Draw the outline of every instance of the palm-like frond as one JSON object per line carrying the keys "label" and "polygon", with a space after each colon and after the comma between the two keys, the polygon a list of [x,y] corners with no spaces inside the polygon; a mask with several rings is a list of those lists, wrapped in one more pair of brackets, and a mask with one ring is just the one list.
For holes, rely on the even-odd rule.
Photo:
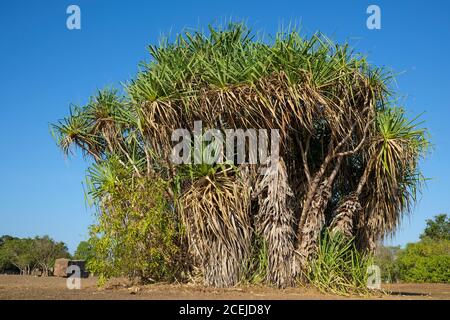
{"label": "palm-like frond", "polygon": [[426,129],[420,127],[421,123],[416,121],[417,118],[412,120],[407,119],[403,110],[398,108],[393,108],[382,111],[378,114],[377,123],[378,134],[374,138],[369,148],[369,153],[373,160],[372,165],[367,168],[370,182],[367,186],[366,197],[362,204],[365,211],[365,215],[359,218],[358,225],[362,246],[373,250],[376,240],[390,232],[394,232],[401,219],[401,213],[409,212],[412,204],[416,199],[416,194],[423,180],[418,167],[418,162],[425,153],[429,145]]}

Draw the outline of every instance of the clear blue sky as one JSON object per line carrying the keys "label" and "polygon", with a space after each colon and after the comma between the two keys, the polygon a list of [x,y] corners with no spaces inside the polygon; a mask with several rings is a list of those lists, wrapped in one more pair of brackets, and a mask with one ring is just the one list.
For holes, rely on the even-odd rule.
{"label": "clear blue sky", "polygon": [[[450,209],[450,76],[450,1],[273,1],[266,3],[262,1],[116,1],[82,0],[32,1],[17,0],[0,3],[0,144],[0,233],[23,237],[47,234],[56,239],[66,242],[73,253],[79,241],[87,239],[87,229],[93,220],[93,210],[86,206],[82,186],[86,165],[82,157],[78,156],[65,160],[49,133],[48,124],[68,114],[69,103],[83,104],[96,89],[130,79],[136,73],[138,62],[149,58],[146,46],[155,43],[161,33],[175,33],[186,27],[202,26],[228,18],[245,19],[254,29],[273,34],[283,22],[300,21],[305,32],[322,31],[335,40],[342,41],[348,40],[358,51],[368,54],[372,63],[389,67],[400,74],[397,79],[398,90],[411,114],[426,112],[424,117],[430,130],[435,148],[422,165],[425,175],[433,179],[428,184],[411,217],[405,219],[397,235],[387,243],[400,245],[417,240],[427,218]],[[366,9],[370,3],[381,7],[382,30],[368,30],[366,26]],[[81,7],[81,30],[69,31],[66,27],[66,9],[72,3]]]}

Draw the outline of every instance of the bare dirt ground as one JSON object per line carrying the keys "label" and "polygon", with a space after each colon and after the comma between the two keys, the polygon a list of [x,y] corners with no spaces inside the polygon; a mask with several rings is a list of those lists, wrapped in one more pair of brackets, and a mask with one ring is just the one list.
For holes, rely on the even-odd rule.
{"label": "bare dirt ground", "polygon": [[383,294],[366,297],[345,297],[333,295],[323,294],[312,288],[302,287],[285,289],[283,290],[258,286],[245,286],[223,289],[206,288],[202,286],[181,284],[177,285],[167,284],[150,285],[137,287],[128,285],[122,280],[113,280],[103,288],[97,288],[97,278],[81,279],[81,290],[67,290],[65,278],[9,275],[0,275],[0,299],[38,299],[61,300],[128,299],[219,299],[223,300],[260,299],[375,299],[402,299],[450,300],[450,284],[398,284],[386,285],[383,289],[391,291],[391,295]]}

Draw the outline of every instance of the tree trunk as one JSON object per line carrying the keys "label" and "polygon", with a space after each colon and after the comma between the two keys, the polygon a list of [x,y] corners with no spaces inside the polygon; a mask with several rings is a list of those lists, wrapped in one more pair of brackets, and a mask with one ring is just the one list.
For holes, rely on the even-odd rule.
{"label": "tree trunk", "polygon": [[328,177],[323,179],[319,186],[315,189],[314,194],[307,209],[303,208],[302,213],[304,215],[304,223],[299,231],[300,234],[297,245],[297,252],[300,256],[298,262],[300,266],[300,271],[306,272],[308,262],[314,257],[317,252],[321,232],[325,223],[325,211],[332,194],[331,192],[333,183],[336,177],[343,159],[343,157],[339,157],[336,162],[332,171]]}
{"label": "tree trunk", "polygon": [[364,212],[362,207],[360,203],[359,197],[367,181],[371,166],[370,160],[366,167],[362,176],[361,177],[355,192],[351,193],[343,199],[343,200],[336,210],[333,219],[330,224],[329,229],[333,232],[341,232],[346,236],[350,238],[355,236],[355,228],[362,223],[354,223],[355,220],[359,220],[363,219]]}
{"label": "tree trunk", "polygon": [[329,229],[333,232],[340,232],[349,238],[354,236],[353,224],[353,220],[355,216],[359,216],[362,212],[362,208],[359,202],[358,196],[355,192],[346,197],[336,210],[332,221],[330,224]]}

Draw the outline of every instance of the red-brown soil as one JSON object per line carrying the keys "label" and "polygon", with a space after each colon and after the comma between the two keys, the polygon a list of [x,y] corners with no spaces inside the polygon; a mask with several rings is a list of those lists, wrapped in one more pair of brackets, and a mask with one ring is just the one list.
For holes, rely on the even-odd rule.
{"label": "red-brown soil", "polygon": [[350,298],[357,299],[431,299],[450,300],[450,284],[397,284],[385,285],[383,289],[391,291],[391,295],[383,294],[375,295],[368,297],[347,297],[323,294],[312,288],[303,287],[283,289],[283,290],[259,286],[245,286],[223,289],[207,288],[199,285],[179,284],[159,284],[143,286],[127,286],[124,281],[120,280],[111,281],[105,288],[97,288],[97,278],[81,279],[81,290],[69,290],[66,286],[66,279],[54,277],[43,277],[8,275],[0,275],[0,299],[43,299],[58,300],[75,299],[80,300],[103,299],[216,299],[230,300],[234,299],[238,300],[243,299],[346,299]]}

